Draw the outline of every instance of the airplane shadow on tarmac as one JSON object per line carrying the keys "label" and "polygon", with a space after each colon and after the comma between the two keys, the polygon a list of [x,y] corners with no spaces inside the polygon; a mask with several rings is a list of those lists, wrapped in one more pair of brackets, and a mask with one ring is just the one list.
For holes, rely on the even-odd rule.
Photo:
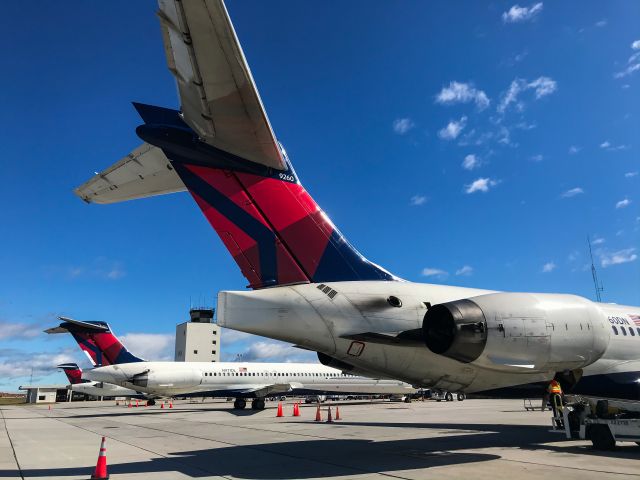
{"label": "airplane shadow on tarmac", "polygon": [[[638,459],[638,447],[625,445],[612,452],[599,452],[589,447],[546,443],[560,441],[563,437],[548,432],[549,427],[487,424],[420,423],[416,424],[363,422],[341,422],[337,425],[343,426],[433,429],[443,436],[375,441],[360,439],[321,439],[232,446],[194,451],[175,451],[164,457],[144,461],[109,465],[109,473],[116,474],[178,472],[195,478],[212,475],[242,478],[287,479],[302,479],[323,476],[344,476],[356,474],[412,470],[489,461],[501,458],[499,454],[460,451],[490,448],[519,448],[525,450],[543,450],[566,454],[574,453],[633,459]],[[24,477],[66,476],[87,474],[88,467],[78,468],[29,469],[21,471]],[[0,477],[15,476],[15,470],[0,470]],[[183,441],[188,444],[188,435]]]}

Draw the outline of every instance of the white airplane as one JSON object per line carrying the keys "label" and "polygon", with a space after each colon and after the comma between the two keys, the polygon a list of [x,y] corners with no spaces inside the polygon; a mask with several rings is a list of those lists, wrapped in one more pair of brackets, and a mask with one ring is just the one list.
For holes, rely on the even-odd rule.
{"label": "white airplane", "polygon": [[272,395],[291,394],[297,395],[320,394],[360,395],[369,394],[400,395],[408,397],[417,391],[410,385],[397,380],[385,379],[373,379],[342,372],[336,369],[317,364],[305,363],[257,363],[235,362],[144,362],[138,363],[117,364],[93,369],[83,373],[83,378],[106,382],[132,388],[158,396],[192,396],[235,397],[234,408],[245,409],[246,399],[250,398],[252,410],[261,410],[265,408],[265,398]]}
{"label": "white airplane", "polygon": [[[283,363],[185,362],[166,362],[146,361],[130,353],[112,332],[107,323],[93,321],[87,322],[61,317],[62,323],[58,326],[44,331],[53,334],[69,332],[96,368],[83,372],[74,364],[75,369],[64,370],[76,390],[95,395],[112,396],[107,393],[93,393],[89,390],[116,389],[118,396],[137,395],[144,394],[153,405],[153,398],[179,396],[236,397],[234,407],[240,409],[246,408],[246,398],[252,398],[252,409],[261,410],[265,407],[264,397],[271,395],[289,393],[298,394],[380,394],[408,396],[417,391],[410,385],[397,380],[364,378],[319,364]],[[80,378],[90,381],[86,386],[77,382]]]}
{"label": "white airplane", "polygon": [[111,384],[102,382],[91,381],[82,379],[83,370],[77,364],[73,363],[59,364],[57,367],[63,370],[67,377],[70,383],[66,389],[76,392],[97,397],[127,397],[146,398],[144,395],[134,390]]}
{"label": "white airplane", "polygon": [[253,291],[222,291],[218,297],[218,323],[226,327],[290,342],[317,352],[326,365],[401,379],[416,386],[467,392],[493,391],[508,388],[511,392],[539,390],[555,376],[572,392],[640,399],[640,307],[596,303],[575,295],[535,293],[514,293],[406,282],[366,259],[348,242],[302,186],[286,154],[274,134],[229,17],[222,0],[160,0],[159,19],[169,68],[177,80],[181,111],[134,103],[144,123],[135,130],[144,143],[111,167],[76,189],[76,194],[89,203],[110,203],[188,190],[237,263]]}

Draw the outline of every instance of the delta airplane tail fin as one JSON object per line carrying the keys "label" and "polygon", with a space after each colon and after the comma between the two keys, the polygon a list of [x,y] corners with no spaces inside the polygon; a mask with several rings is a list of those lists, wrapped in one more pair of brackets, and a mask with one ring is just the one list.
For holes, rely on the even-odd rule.
{"label": "delta airplane tail fin", "polygon": [[86,382],[82,378],[82,370],[77,364],[73,363],[68,363],[64,364],[61,364],[56,367],[63,370],[67,377],[71,385],[73,385]]}
{"label": "delta airplane tail fin", "polygon": [[58,317],[62,322],[59,326],[45,330],[45,332],[50,334],[61,333],[71,333],[75,340],[94,366],[104,366],[125,363],[140,362],[144,360],[130,353],[126,348],[111,331],[109,326],[106,322],[96,321],[80,321],[64,317]]}
{"label": "delta airplane tail fin", "polygon": [[133,104],[145,123],[135,131],[145,143],[119,162],[76,189],[75,193],[87,202],[110,203],[188,189],[195,200],[254,289],[297,283],[397,279],[387,271],[367,260],[348,242],[302,186],[272,128],[250,70],[225,6],[223,0],[159,0],[159,17],[167,64],[177,83],[181,107],[180,111],[140,104]]}

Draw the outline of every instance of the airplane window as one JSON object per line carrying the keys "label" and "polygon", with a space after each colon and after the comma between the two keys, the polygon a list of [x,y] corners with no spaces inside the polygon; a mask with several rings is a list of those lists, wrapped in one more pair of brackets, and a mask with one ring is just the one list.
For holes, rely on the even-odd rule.
{"label": "airplane window", "polygon": [[626,330],[624,326],[621,326],[620,328],[622,332],[623,336],[626,336],[627,334]]}
{"label": "airplane window", "polygon": [[630,332],[631,336],[635,336],[635,330],[634,332],[633,328],[630,327],[629,330],[629,334]]}
{"label": "airplane window", "polygon": [[618,331],[616,326],[612,326],[612,329],[615,335],[618,335]]}

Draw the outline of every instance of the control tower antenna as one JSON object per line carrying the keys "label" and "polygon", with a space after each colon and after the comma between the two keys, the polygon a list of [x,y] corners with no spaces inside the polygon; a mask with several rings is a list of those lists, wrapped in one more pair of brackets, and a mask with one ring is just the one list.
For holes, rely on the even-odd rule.
{"label": "control tower antenna", "polygon": [[589,236],[587,237],[588,243],[591,262],[591,271],[595,289],[596,297],[597,302],[601,302],[601,293],[604,289],[602,283],[598,279],[597,272],[595,266],[592,252],[592,248]]}

